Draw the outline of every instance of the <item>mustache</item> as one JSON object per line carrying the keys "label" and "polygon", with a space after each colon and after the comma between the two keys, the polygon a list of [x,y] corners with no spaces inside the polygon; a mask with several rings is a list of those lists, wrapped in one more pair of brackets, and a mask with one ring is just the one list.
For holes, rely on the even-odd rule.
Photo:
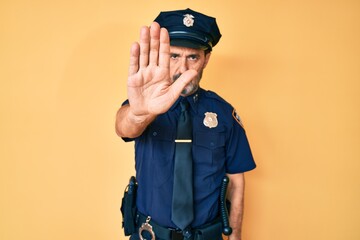
{"label": "mustache", "polygon": [[177,73],[179,74],[175,74],[172,78],[173,81],[176,81],[181,75],[181,73]]}

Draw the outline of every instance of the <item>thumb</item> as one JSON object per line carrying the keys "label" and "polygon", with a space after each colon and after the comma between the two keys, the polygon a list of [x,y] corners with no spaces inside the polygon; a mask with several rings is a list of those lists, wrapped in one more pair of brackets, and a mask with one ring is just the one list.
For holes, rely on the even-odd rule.
{"label": "thumb", "polygon": [[174,96],[180,96],[184,88],[196,77],[198,72],[195,70],[188,70],[181,74],[181,75],[171,86]]}

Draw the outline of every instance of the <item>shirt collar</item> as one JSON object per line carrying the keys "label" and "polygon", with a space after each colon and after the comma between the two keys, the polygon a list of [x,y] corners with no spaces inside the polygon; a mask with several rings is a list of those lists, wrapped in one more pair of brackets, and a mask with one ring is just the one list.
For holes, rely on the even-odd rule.
{"label": "shirt collar", "polygon": [[196,114],[197,112],[197,110],[198,102],[202,93],[204,90],[201,88],[199,88],[196,92],[188,96],[184,97],[180,96],[172,106],[170,109],[172,112],[178,105],[181,100],[186,99],[189,103],[192,109]]}

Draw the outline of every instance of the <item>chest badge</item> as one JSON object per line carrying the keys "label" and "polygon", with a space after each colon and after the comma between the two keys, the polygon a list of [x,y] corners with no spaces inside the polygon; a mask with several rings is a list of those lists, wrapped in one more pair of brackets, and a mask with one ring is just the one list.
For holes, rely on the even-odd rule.
{"label": "chest badge", "polygon": [[203,121],[204,125],[209,128],[214,128],[218,126],[217,114],[215,113],[210,112],[206,112],[205,115],[205,117]]}

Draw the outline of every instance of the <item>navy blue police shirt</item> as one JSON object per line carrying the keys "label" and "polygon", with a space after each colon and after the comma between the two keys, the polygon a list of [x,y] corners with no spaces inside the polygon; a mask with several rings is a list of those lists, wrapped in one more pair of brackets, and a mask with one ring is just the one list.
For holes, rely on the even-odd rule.
{"label": "navy blue police shirt", "polygon": [[[245,132],[240,119],[233,107],[214,92],[199,89],[196,93],[185,98],[189,100],[193,125],[193,142],[192,146],[194,179],[194,220],[191,227],[198,227],[215,219],[219,214],[219,204],[220,188],[223,178],[226,173],[232,174],[246,172],[256,167]],[[135,141],[135,164],[138,187],[137,203],[138,211],[147,216],[151,216],[152,220],[164,227],[176,228],[171,219],[171,207],[172,199],[174,158],[177,121],[180,114],[180,100],[184,97],[180,97],[167,112],[158,116],[147,128],[142,135],[134,139],[122,138],[126,141]],[[213,121],[210,126],[203,121]],[[128,100],[123,103],[128,105]]]}

